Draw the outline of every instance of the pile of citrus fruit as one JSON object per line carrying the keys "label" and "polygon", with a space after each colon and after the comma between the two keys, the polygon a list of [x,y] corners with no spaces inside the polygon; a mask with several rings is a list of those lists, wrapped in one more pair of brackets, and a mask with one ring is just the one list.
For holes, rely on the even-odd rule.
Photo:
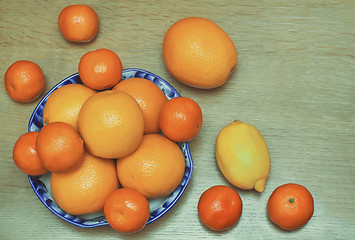
{"label": "pile of citrus fruit", "polygon": [[13,158],[17,166],[24,172],[31,175],[40,175],[50,171],[50,186],[53,197],[60,208],[68,214],[79,215],[103,211],[108,222],[115,230],[122,232],[135,232],[145,226],[150,215],[148,199],[166,197],[174,191],[182,180],[185,169],[185,159],[177,143],[192,139],[199,131],[202,125],[202,112],[198,104],[190,98],[179,97],[168,100],[160,88],[151,81],[143,78],[130,78],[121,81],[122,65],[117,54],[107,49],[100,49],[83,55],[78,64],[79,74],[83,84],[69,84],[55,90],[48,98],[43,111],[43,128],[38,132],[29,132],[20,137],[14,147]]}
{"label": "pile of citrus fruit", "polygon": [[[43,115],[43,128],[38,132],[28,132],[19,137],[13,148],[13,160],[20,170],[29,175],[40,175],[51,172],[50,184],[54,200],[66,213],[78,215],[102,211],[111,227],[120,232],[129,233],[141,230],[147,223],[150,213],[148,200],[168,196],[181,182],[185,167],[184,157],[176,142],[191,141],[199,132],[202,125],[202,110],[195,101],[186,97],[179,97],[168,100],[162,91],[151,81],[141,78],[131,78],[121,81],[122,65],[120,58],[113,50],[103,48],[83,54],[78,63],[78,73],[83,84],[70,84],[59,88],[50,95],[45,105]],[[175,79],[189,86],[206,89],[218,87],[226,83],[237,66],[238,61],[237,52],[233,42],[219,26],[210,20],[196,17],[180,19],[168,29],[164,38],[162,52],[166,67]],[[270,170],[270,155],[264,138],[254,126],[236,120],[221,130],[217,137],[215,145],[216,158],[220,171],[233,186],[246,190],[253,189],[263,193]],[[313,197],[306,188],[297,184],[285,184],[274,190],[268,201],[268,212],[271,220],[282,228],[291,230],[303,226],[313,215]],[[198,212],[201,222],[213,230],[220,231],[228,229],[235,225],[241,217],[243,204],[240,195],[230,186],[212,186],[201,195],[198,204]],[[10,66],[5,75],[5,87],[10,97],[19,102],[32,102],[44,91],[45,81],[41,68],[31,61],[17,61]],[[66,40],[76,42],[89,42],[94,39],[98,31],[98,16],[92,8],[86,5],[72,5],[64,8],[58,18],[59,29]]]}

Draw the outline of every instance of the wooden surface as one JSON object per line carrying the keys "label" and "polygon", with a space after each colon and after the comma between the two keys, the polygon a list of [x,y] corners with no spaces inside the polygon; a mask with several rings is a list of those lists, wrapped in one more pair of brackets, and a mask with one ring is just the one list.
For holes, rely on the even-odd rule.
{"label": "wooden surface", "polygon": [[[26,175],[18,170],[12,160],[12,148],[18,137],[26,132],[29,118],[39,100],[28,104],[22,104],[12,101],[7,94],[2,80],[0,86],[0,116],[1,120],[0,147],[0,239],[236,239],[353,239],[355,232],[355,146],[355,116],[354,112],[355,96],[355,2],[351,0],[335,1],[311,1],[307,0],[293,1],[270,0],[264,1],[86,1],[98,14],[100,21],[99,34],[93,42],[86,44],[74,44],[63,40],[57,25],[57,18],[62,8],[76,1],[20,1],[0,0],[0,71],[2,79],[7,69],[14,61],[24,59],[36,62],[43,69],[46,79],[46,92],[59,81],[76,72],[80,57],[88,51],[104,47],[114,50],[121,58],[124,68],[136,67],[150,71],[164,78],[184,96],[190,97],[199,103],[203,111],[204,123],[199,135],[190,142],[194,164],[193,176],[183,196],[170,212],[138,233],[130,235],[122,235],[107,227],[84,229],[68,224],[55,216],[41,204],[30,186]],[[219,233],[210,231],[199,222],[197,211],[197,203],[202,192],[213,185],[222,184],[229,185],[218,170],[214,154],[214,143],[219,130],[235,119],[254,124],[265,137],[271,154],[271,173],[264,193],[238,190],[244,203],[242,218],[233,229]],[[165,32],[175,21],[188,16],[198,16],[211,19],[227,32],[237,47],[239,58],[237,70],[226,85],[213,90],[197,90],[175,81],[165,68],[162,57],[162,43]],[[315,203],[314,216],[304,228],[290,232],[282,231],[268,219],[266,208],[268,197],[277,186],[292,181],[306,186],[313,195]]]}

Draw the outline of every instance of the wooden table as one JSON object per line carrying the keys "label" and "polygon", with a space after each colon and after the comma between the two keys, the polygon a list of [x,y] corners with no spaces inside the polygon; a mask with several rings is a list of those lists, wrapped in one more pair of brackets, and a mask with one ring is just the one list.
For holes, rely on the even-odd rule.
{"label": "wooden table", "polygon": [[[24,59],[36,62],[43,69],[46,79],[46,92],[58,82],[77,71],[79,59],[85,52],[101,48],[109,48],[119,55],[125,68],[137,67],[150,71],[164,78],[184,96],[194,99],[202,108],[204,120],[203,126],[197,137],[190,142],[194,164],[193,176],[183,196],[170,212],[137,234],[125,235],[115,232],[109,227],[86,229],[73,226],[56,217],[41,204],[30,186],[26,175],[18,170],[12,160],[12,148],[18,137],[26,132],[29,118],[39,99],[32,103],[22,104],[12,101],[5,90],[3,80],[0,86],[0,116],[1,120],[0,153],[0,239],[214,239],[218,237],[225,239],[353,239],[355,232],[355,116],[354,112],[355,96],[355,2],[351,0],[335,1],[328,0],[320,1],[307,0],[291,1],[270,0],[264,1],[86,1],[98,14],[100,21],[99,34],[93,42],[86,44],[75,44],[64,40],[58,29],[57,18],[62,8],[76,1],[50,1],[0,0],[0,71],[2,78],[8,67],[15,61]],[[202,192],[211,186],[219,184],[229,185],[218,169],[214,153],[214,143],[219,130],[235,119],[254,124],[264,136],[268,144],[271,156],[271,173],[264,193],[238,190],[244,203],[242,218],[235,227],[227,231],[218,233],[209,230],[200,223],[197,212],[197,203]],[[198,16],[211,19],[227,32],[237,47],[239,58],[237,70],[227,84],[212,90],[201,90],[186,86],[178,82],[167,72],[162,57],[162,42],[166,31],[175,21],[188,16]],[[282,231],[269,220],[266,209],[268,197],[277,186],[292,181],[306,186],[313,195],[315,203],[314,216],[304,228],[290,232]]]}

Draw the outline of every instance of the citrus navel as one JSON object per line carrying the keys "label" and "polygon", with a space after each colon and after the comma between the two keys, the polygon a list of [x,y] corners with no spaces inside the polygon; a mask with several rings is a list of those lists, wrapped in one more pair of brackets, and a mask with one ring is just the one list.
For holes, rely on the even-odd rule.
{"label": "citrus navel", "polygon": [[231,74],[236,68],[238,61],[236,48],[232,40],[217,24],[210,20],[197,17],[188,17],[175,22],[168,30],[165,35],[163,43],[163,56],[165,64],[168,70],[178,81],[191,86],[199,88],[214,88],[222,85],[226,83]]}
{"label": "citrus navel", "polygon": [[144,134],[157,133],[160,131],[159,124],[159,115],[162,107],[167,100],[166,96],[164,94],[157,85],[156,85],[151,81],[141,78],[130,78],[120,82],[112,89],[125,92],[131,95],[137,102],[140,106],[142,110],[144,118]]}
{"label": "citrus navel", "polygon": [[69,84],[55,90],[49,97],[44,107],[43,118],[43,125],[53,122],[65,122],[71,125],[75,129],[77,130],[77,119],[81,108],[83,104],[88,98],[97,92],[81,84]]}
{"label": "citrus navel", "polygon": [[149,134],[144,135],[143,139],[137,150],[128,156],[123,158],[117,159],[117,171],[119,180],[122,186],[135,189],[149,199],[166,196],[173,192],[180,183],[183,177],[185,166],[184,156],[176,143],[159,134]]}
{"label": "citrus navel", "polygon": [[86,149],[92,154],[99,157],[108,158],[119,158],[124,157],[132,153],[138,147],[142,140],[144,131],[144,121],[143,114],[140,107],[133,97],[124,92],[112,90],[107,90],[95,94],[86,100],[80,111],[78,119],[78,131],[84,140]]}
{"label": "citrus navel", "polygon": [[115,161],[111,159],[105,159],[94,156],[85,151],[82,165],[78,168],[70,172],[57,174],[53,173],[51,174],[50,183],[51,189],[54,199],[60,208],[69,214],[78,215],[102,211],[106,200],[112,192],[118,189],[119,185],[115,165]]}

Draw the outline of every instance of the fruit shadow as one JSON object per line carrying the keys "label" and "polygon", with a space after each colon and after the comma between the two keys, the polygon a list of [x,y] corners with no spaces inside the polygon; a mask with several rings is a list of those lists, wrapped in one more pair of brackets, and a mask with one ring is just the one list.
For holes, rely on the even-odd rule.
{"label": "fruit shadow", "polygon": [[192,179],[194,175],[192,174],[191,178],[184,192],[174,206],[162,216],[160,218],[146,226],[143,230],[144,231],[155,232],[160,230],[158,229],[162,227],[162,225],[169,224],[169,222],[177,222],[173,220],[178,210],[179,211],[181,212],[180,208],[185,205],[186,207],[186,201],[191,198],[190,194],[192,194],[191,190],[193,187],[193,179]]}
{"label": "fruit shadow", "polygon": [[82,48],[87,46],[89,44],[87,43],[94,44],[97,40],[99,34],[100,36],[100,26],[98,30],[98,31],[94,38],[91,40],[87,42],[73,42],[68,40],[64,38],[62,34],[59,31],[59,33],[61,36],[64,42],[65,40],[70,46],[71,47],[80,47]]}
{"label": "fruit shadow", "polygon": [[[233,84],[233,79],[237,78],[238,71],[238,67],[231,73],[230,74],[228,79],[226,83],[220,86],[214,88],[208,89],[199,88],[195,87],[189,86],[181,82],[174,78],[174,76],[170,73],[165,65],[164,66],[163,70],[164,72],[164,76],[166,76],[164,79],[170,84],[178,91],[181,96],[185,95],[183,92],[191,91],[192,92],[198,96],[202,95],[207,94],[209,98],[213,97],[213,96],[217,97],[221,94],[224,94],[224,90],[230,88],[230,84]],[[162,62],[164,62],[163,58],[161,58]]]}
{"label": "fruit shadow", "polygon": [[248,190],[241,189],[236,187],[229,182],[224,176],[219,169],[216,158],[214,155],[214,163],[216,169],[217,169],[216,173],[217,171],[218,178],[223,180],[224,184],[225,185],[230,187],[237,191],[240,195],[251,195],[259,199],[261,198],[263,193],[258,192],[255,190],[254,189]]}
{"label": "fruit shadow", "polygon": [[[147,225],[141,230],[133,233],[127,234],[118,232],[113,229],[109,226],[103,226],[92,228],[79,228],[79,233],[86,237],[89,231],[90,235],[98,239],[103,236],[107,236],[118,237],[121,239],[150,239],[154,233],[158,232],[163,226],[170,223],[174,221],[174,216],[176,215],[176,211],[180,211],[181,206],[186,205],[186,202],[189,197],[189,193],[192,186],[192,181],[190,181],[186,188],[184,193],[172,208],[157,220]],[[73,228],[73,231],[77,231],[77,227],[64,221],[61,221],[68,226],[65,227]]]}
{"label": "fruit shadow", "polygon": [[270,218],[268,214],[268,208],[266,203],[265,212],[265,218],[266,218],[268,223],[274,230],[279,232],[281,233],[285,233],[290,234],[295,233],[301,231],[304,227],[303,225],[302,227],[292,230],[287,230],[280,227],[273,222]]}
{"label": "fruit shadow", "polygon": [[[266,193],[264,192],[260,193],[255,190],[244,190],[236,187],[229,182],[223,175],[219,169],[217,162],[216,158],[214,156],[215,164],[215,168],[217,168],[218,169],[217,173],[219,178],[223,180],[224,184],[225,185],[230,187],[237,191],[240,195],[243,202],[243,196],[247,195],[248,194],[258,199],[261,199],[263,193],[264,194]],[[265,205],[264,217],[270,226],[276,231],[277,231],[281,233],[286,233],[290,234],[295,233],[300,231],[305,227],[303,226],[297,229],[291,230],[286,230],[280,227],[273,222],[270,218],[268,212],[268,210],[267,201]],[[214,231],[205,226],[203,226],[211,232],[215,232]],[[230,230],[228,229],[224,231],[223,232]],[[201,225],[203,225],[202,222]]]}
{"label": "fruit shadow", "polygon": [[206,231],[207,231],[211,234],[215,234],[217,238],[218,236],[223,237],[223,235],[224,235],[233,229],[237,228],[238,226],[238,221],[236,224],[229,228],[224,230],[220,231],[213,230],[208,227],[205,225],[200,221],[198,222],[200,222],[200,226]]}
{"label": "fruit shadow", "polygon": [[[130,234],[123,234],[117,233],[121,235],[119,236],[126,237],[132,239],[150,239],[151,235],[157,232],[167,224],[171,223],[172,222],[176,222],[175,218],[177,213],[181,211],[181,207],[185,205],[186,207],[186,201],[191,198],[190,194],[192,194],[191,190],[193,187],[193,183],[192,179],[194,175],[192,174],[191,178],[184,192],[180,197],[179,199],[172,208],[159,218],[153,222],[147,225],[141,230],[137,232]],[[115,230],[110,229],[113,231]]]}

